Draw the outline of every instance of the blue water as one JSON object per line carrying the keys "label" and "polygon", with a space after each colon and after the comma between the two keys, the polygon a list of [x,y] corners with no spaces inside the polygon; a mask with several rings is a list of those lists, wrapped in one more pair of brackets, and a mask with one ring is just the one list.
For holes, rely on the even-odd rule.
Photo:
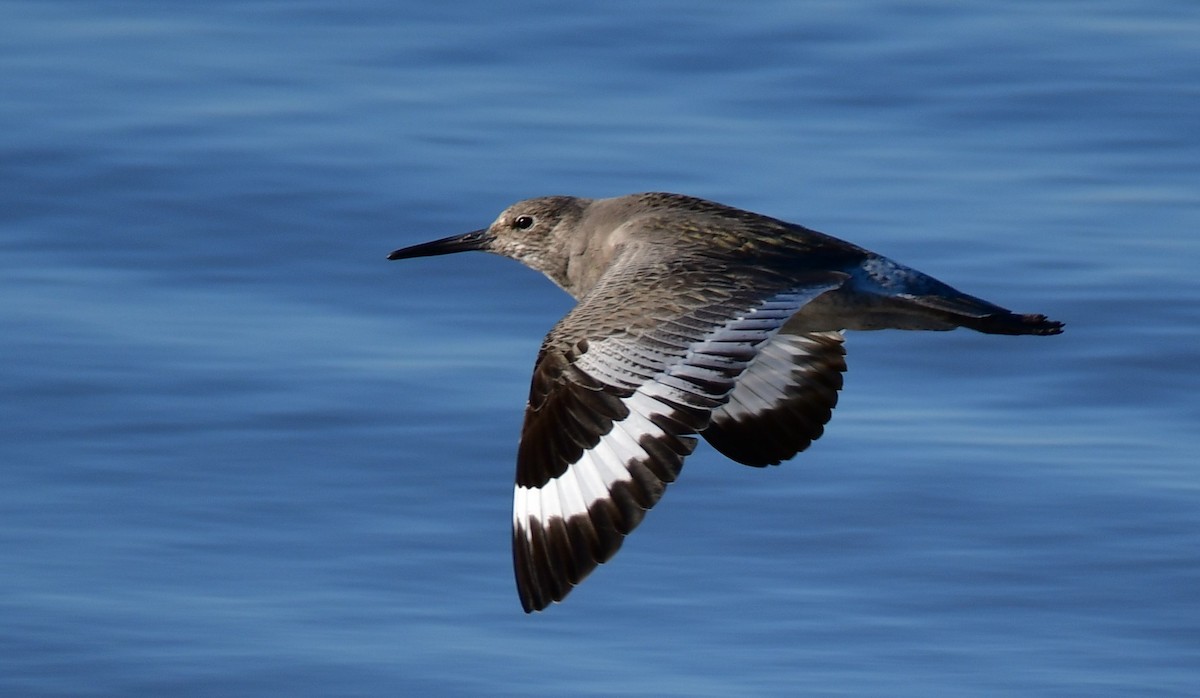
{"label": "blue water", "polygon": [[[556,3],[5,1],[0,2],[0,688],[2,696],[731,695],[898,696],[1194,696],[1200,679],[1200,8],[1191,0],[999,3],[948,0],[766,3],[620,1],[578,8]],[[513,462],[530,370],[540,339],[571,303],[541,275],[487,254],[386,263],[391,248],[484,226],[509,202],[539,194],[613,195],[645,190],[684,191],[796,221],[854,241],[1006,306],[1067,321],[1068,333],[1051,339],[892,332],[851,334],[847,387],[826,436],[792,463],[765,471],[736,466],[704,446],[623,550],[561,605],[527,618],[512,589],[508,531]]]}

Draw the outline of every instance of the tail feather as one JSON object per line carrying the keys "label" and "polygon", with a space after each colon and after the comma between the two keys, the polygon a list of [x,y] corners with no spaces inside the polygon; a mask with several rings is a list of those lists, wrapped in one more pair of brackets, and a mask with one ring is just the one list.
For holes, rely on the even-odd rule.
{"label": "tail feather", "polygon": [[1063,332],[1064,323],[1048,319],[1044,314],[1017,314],[1006,311],[978,318],[964,317],[958,319],[959,324],[970,329],[989,334],[1014,335],[1055,335]]}
{"label": "tail feather", "polygon": [[909,296],[911,300],[937,313],[940,317],[954,324],[988,334],[1017,335],[1054,335],[1063,332],[1063,322],[1050,320],[1043,314],[1017,314],[999,306],[949,288],[954,294]]}

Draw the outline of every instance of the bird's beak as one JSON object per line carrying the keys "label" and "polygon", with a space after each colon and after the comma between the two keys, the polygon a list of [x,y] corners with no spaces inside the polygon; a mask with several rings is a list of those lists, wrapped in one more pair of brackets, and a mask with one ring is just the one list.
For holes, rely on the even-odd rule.
{"label": "bird's beak", "polygon": [[460,252],[485,249],[492,239],[487,229],[481,229],[463,234],[451,236],[437,240],[399,249],[390,253],[387,258],[393,260],[442,255]]}

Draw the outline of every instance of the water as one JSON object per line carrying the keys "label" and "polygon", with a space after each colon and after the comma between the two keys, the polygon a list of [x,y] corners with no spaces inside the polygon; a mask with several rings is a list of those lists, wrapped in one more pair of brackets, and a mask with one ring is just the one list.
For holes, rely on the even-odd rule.
{"label": "water", "polygon": [[[1200,238],[1200,12],[1190,0],[1014,3],[909,2],[765,3],[618,2],[573,9],[550,3],[101,3],[0,2],[0,672],[0,695],[352,696],[434,692],[447,695],[1187,696],[1200,684],[1200,475],[1195,442],[1200,415]],[[898,332],[851,335],[847,388],[826,436],[796,461],[768,472],[735,466],[705,447],[623,550],[561,605],[533,618],[521,613],[511,582],[508,529],[512,466],[530,368],[540,339],[571,303],[538,274],[485,254],[387,264],[382,257],[398,246],[483,226],[508,202],[539,194],[613,195],[643,190],[679,190],[797,221],[855,241],[1006,306],[1067,321],[1067,334],[1052,339]]]}

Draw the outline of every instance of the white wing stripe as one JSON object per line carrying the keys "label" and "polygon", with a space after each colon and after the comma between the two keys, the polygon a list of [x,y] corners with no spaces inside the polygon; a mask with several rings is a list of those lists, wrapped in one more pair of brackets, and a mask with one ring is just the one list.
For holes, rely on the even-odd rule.
{"label": "white wing stripe", "polygon": [[596,467],[591,467],[581,459],[580,463],[569,468],[568,472],[574,471],[578,480],[582,483],[581,489],[583,493],[585,506],[589,507],[593,503],[608,496],[609,484]]}
{"label": "white wing stripe", "polygon": [[561,503],[563,507],[562,515],[567,518],[575,513],[585,513],[588,509],[588,503],[585,499],[579,480],[580,468],[569,468],[561,477],[556,479]]}
{"label": "white wing stripe", "polygon": [[602,437],[594,447],[584,451],[576,462],[570,465],[562,475],[549,481],[539,488],[516,485],[514,492],[514,524],[528,536],[526,524],[530,515],[544,524],[553,517],[566,519],[579,514],[586,514],[595,502],[609,497],[612,488],[616,483],[634,480],[626,465],[632,462],[642,462],[651,457],[638,441],[647,436],[661,439],[667,434],[650,419],[652,415],[669,413],[671,409],[656,398],[639,390],[622,400],[630,410],[626,419],[614,423],[611,431]]}
{"label": "white wing stripe", "polygon": [[519,530],[523,530],[529,514],[528,497],[529,490],[523,486],[517,485],[514,488],[513,519],[514,527]]}

